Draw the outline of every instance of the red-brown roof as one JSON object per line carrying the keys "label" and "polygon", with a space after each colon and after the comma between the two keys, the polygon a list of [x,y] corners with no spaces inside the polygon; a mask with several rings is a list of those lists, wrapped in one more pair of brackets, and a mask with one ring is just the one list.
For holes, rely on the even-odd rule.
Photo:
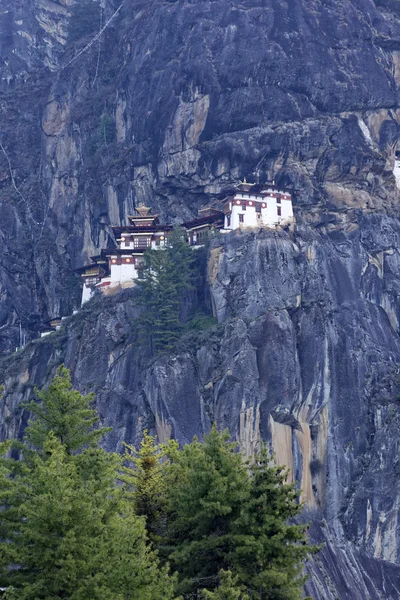
{"label": "red-brown roof", "polygon": [[181,225],[187,229],[190,229],[197,226],[209,224],[213,224],[219,221],[219,220],[223,221],[224,216],[222,212],[223,211],[218,211],[218,213],[195,219],[191,221],[185,222]]}
{"label": "red-brown roof", "polygon": [[159,232],[168,231],[172,230],[173,226],[171,225],[156,225],[152,226],[145,226],[141,227],[131,226],[112,226],[113,231],[117,232],[121,232],[138,233],[152,233]]}

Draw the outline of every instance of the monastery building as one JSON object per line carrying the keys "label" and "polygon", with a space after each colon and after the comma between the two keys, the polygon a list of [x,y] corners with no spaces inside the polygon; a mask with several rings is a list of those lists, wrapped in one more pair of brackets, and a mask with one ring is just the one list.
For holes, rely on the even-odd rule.
{"label": "monastery building", "polygon": [[[136,209],[136,215],[128,217],[129,225],[112,227],[117,247],[102,249],[99,255],[91,257],[92,263],[76,270],[81,274],[83,281],[82,304],[89,300],[96,289],[100,289],[103,293],[114,292],[118,289],[132,286],[138,277],[144,254],[148,248],[162,248],[173,226],[160,224],[158,215],[152,215],[149,207],[141,206]],[[220,231],[224,234],[236,229],[274,227],[289,224],[293,219],[292,199],[289,190],[277,186],[273,183],[262,186],[243,182],[226,194],[223,200],[223,211],[212,208],[206,208],[199,211],[198,218],[180,225],[186,232],[188,245],[198,248],[204,244],[210,231]]]}
{"label": "monastery building", "polygon": [[245,182],[238,185],[233,194],[227,197],[225,202],[224,209],[225,217],[224,228],[227,230],[237,229],[245,227],[273,227],[291,221],[293,218],[292,197],[290,192],[284,188],[279,188],[273,184],[269,184],[262,186]]}

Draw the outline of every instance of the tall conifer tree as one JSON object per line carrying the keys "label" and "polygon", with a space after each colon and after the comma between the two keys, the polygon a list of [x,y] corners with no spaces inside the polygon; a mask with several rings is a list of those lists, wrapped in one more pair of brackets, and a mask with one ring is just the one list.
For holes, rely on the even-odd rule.
{"label": "tall conifer tree", "polygon": [[[59,372],[46,393],[40,393],[43,403],[35,408],[35,416],[22,446],[23,461],[4,458],[0,461],[0,581],[7,588],[6,599],[18,600],[170,600],[173,596],[174,581],[169,576],[166,568],[160,568],[156,554],[148,547],[144,520],[134,514],[132,503],[127,501],[121,487],[116,484],[123,461],[119,455],[108,453],[96,444],[100,431],[93,435],[92,427],[96,420],[94,413],[88,407],[89,398],[81,396],[68,385],[69,375],[64,371]],[[4,456],[11,444],[3,444],[0,451]],[[31,442],[35,442],[35,450],[31,449]]]}
{"label": "tall conifer tree", "polygon": [[138,451],[133,445],[126,445],[125,462],[122,471],[121,478],[129,488],[128,496],[133,502],[135,513],[139,516],[143,516],[146,520],[146,529],[150,541],[156,544],[160,542],[165,525],[167,505],[167,497],[166,480],[164,474],[165,468],[167,464],[165,460],[165,450],[155,442],[155,437],[151,436],[145,431]]}
{"label": "tall conifer tree", "polygon": [[110,428],[95,428],[99,420],[97,413],[90,405],[94,400],[94,394],[82,395],[76,390],[72,389],[70,373],[65,366],[61,365],[48,387],[40,391],[35,388],[35,393],[39,402],[33,401],[26,404],[26,408],[30,411],[33,417],[30,421],[26,431],[26,441],[36,448],[41,448],[50,430],[65,448],[68,454],[87,445],[93,444],[97,445],[98,442]]}
{"label": "tall conifer tree", "polygon": [[232,525],[239,517],[242,506],[249,494],[249,478],[240,454],[236,452],[236,444],[230,442],[228,433],[219,433],[214,425],[209,435],[204,436],[204,443],[195,440],[190,444],[185,445],[181,451],[173,453],[168,474],[171,482],[168,487],[171,514],[169,518],[168,534],[164,553],[179,572],[179,593],[186,594],[188,598],[195,598],[202,588],[213,590],[219,583],[219,570],[230,568],[230,556],[237,542],[236,533]]}
{"label": "tall conifer tree", "polygon": [[294,519],[300,512],[302,508],[299,502],[299,492],[294,484],[287,484],[288,471],[282,467],[273,465],[268,450],[264,446],[250,466],[250,488],[248,497],[243,505],[240,517],[235,524],[235,528],[239,535],[239,543],[235,546],[231,559],[232,568],[245,588],[250,600],[299,600],[303,598],[302,591],[305,578],[302,574],[305,561],[309,555],[316,552],[319,548],[308,545],[306,533],[307,525],[295,523]]}
{"label": "tall conifer tree", "polygon": [[176,227],[168,237],[165,247],[146,251],[140,277],[137,282],[138,286],[138,303],[143,306],[143,312],[139,320],[140,338],[149,348],[152,354],[157,354],[162,351],[171,349],[181,334],[183,325],[180,321],[180,309],[184,293],[192,288],[193,268],[195,256],[193,252],[186,242],[184,230]]}
{"label": "tall conifer tree", "polygon": [[196,440],[171,456],[171,465],[168,469],[169,484],[167,488],[169,499],[168,533],[162,552],[179,572],[179,592],[192,600],[200,598],[236,600],[299,600],[302,596],[303,579],[301,575],[306,557],[316,549],[308,545],[305,526],[292,522],[301,509],[295,487],[285,483],[286,471],[270,464],[270,458],[264,448],[251,467],[245,464],[236,444],[229,442],[229,433],[219,433],[214,425],[202,444]]}

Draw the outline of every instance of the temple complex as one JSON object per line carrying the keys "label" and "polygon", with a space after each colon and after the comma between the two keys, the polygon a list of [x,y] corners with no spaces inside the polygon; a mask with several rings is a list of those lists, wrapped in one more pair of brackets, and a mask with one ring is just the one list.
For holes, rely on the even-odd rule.
{"label": "temple complex", "polygon": [[[76,270],[83,278],[82,304],[88,301],[97,288],[105,293],[132,286],[138,277],[144,254],[148,248],[161,248],[165,245],[168,235],[173,229],[172,225],[160,224],[158,215],[152,215],[149,207],[141,206],[136,209],[136,215],[127,217],[130,224],[112,227],[117,247],[102,249],[99,255],[91,257],[91,264]],[[185,222],[180,226],[186,231],[188,245],[195,248],[204,245],[210,231],[220,231],[224,233],[237,229],[271,227],[288,224],[293,220],[293,214],[291,194],[288,190],[273,183],[262,186],[258,184],[250,184],[245,181],[226,194],[223,200],[224,211],[209,207],[201,209],[197,218],[191,221]]]}
{"label": "temple complex", "polygon": [[143,259],[144,252],[149,248],[162,247],[165,243],[166,237],[173,227],[172,225],[160,225],[158,215],[151,215],[149,207],[141,206],[136,209],[136,215],[128,217],[129,225],[112,227],[117,246],[113,248],[102,249],[100,255],[91,257],[92,264],[77,270],[82,276],[83,280],[82,304],[90,298],[96,288],[100,288],[103,292],[107,293],[107,288],[119,288],[130,287],[134,285],[134,280],[138,278],[138,270]]}

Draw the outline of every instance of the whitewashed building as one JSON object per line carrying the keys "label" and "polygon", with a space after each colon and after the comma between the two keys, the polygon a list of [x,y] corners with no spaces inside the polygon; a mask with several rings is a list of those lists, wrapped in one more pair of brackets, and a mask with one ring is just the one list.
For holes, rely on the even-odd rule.
{"label": "whitewashed building", "polygon": [[225,200],[224,210],[225,216],[224,229],[229,230],[233,230],[248,227],[252,228],[257,227],[274,227],[288,223],[293,220],[293,216],[292,197],[290,191],[282,187],[278,187],[273,183],[262,186],[245,182],[238,185],[233,194],[229,195]]}
{"label": "whitewashed building", "polygon": [[[92,263],[76,270],[83,278],[82,304],[89,300],[97,288],[106,294],[125,287],[131,287],[138,277],[144,254],[149,248],[159,248],[165,245],[169,233],[173,230],[173,225],[160,225],[158,215],[152,215],[149,207],[142,206],[136,209],[136,215],[128,217],[129,225],[112,227],[117,247],[102,249],[100,255],[91,257]],[[262,186],[243,182],[224,198],[224,212],[210,207],[201,209],[197,218],[182,224],[186,232],[187,242],[191,247],[198,247],[204,244],[210,231],[217,230],[228,231],[244,228],[274,227],[290,223],[293,219],[292,197],[290,191],[273,183]]]}
{"label": "whitewashed building", "polygon": [[395,158],[394,169],[393,171],[396,181],[397,186],[400,190],[400,153],[398,152],[396,152]]}
{"label": "whitewashed building", "polygon": [[151,215],[149,207],[142,206],[136,209],[136,215],[128,217],[129,225],[112,227],[117,244],[117,247],[102,249],[100,255],[91,257],[93,264],[77,269],[83,279],[82,304],[89,300],[97,288],[105,293],[134,285],[134,281],[138,278],[140,266],[143,260],[143,254],[149,248],[156,248],[164,245],[168,232],[172,230],[172,225],[159,225],[158,215]]}

